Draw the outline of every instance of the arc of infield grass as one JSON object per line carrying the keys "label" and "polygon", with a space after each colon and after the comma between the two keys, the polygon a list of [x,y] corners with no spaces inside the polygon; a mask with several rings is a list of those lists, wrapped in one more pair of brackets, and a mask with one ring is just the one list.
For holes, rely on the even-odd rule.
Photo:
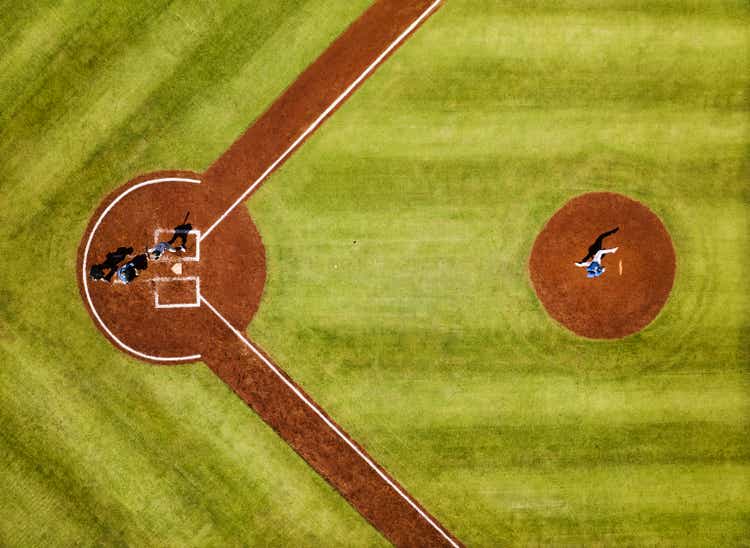
{"label": "arc of infield grass", "polygon": [[[285,107],[290,103],[306,95],[306,103],[331,102],[309,125],[282,129],[290,133],[292,141],[231,203],[201,236],[202,241],[276,169],[344,102],[404,40],[439,7],[443,0],[434,0],[428,3],[418,0],[407,2],[396,0],[380,0],[368,10],[311,65],[269,109],[266,113],[237,140],[205,173],[205,179],[226,184],[228,179],[244,178],[244,184],[255,175],[257,163],[244,164],[247,159],[258,153],[264,132],[277,130],[277,125],[283,126]],[[354,61],[360,60],[354,55],[347,55],[347,51],[365,43],[373,50],[376,57],[362,68],[343,90],[331,100],[340,87],[335,78],[326,86],[314,85],[314,78],[324,72],[329,61],[349,57]],[[372,20],[377,24],[383,17],[388,17],[388,21],[398,34],[394,39],[387,26],[382,36],[372,36]],[[236,191],[233,184],[229,184],[229,199]],[[223,185],[216,184],[220,192],[224,192]],[[410,12],[419,9],[415,18]],[[365,64],[371,59],[363,55]],[[328,74],[329,77],[340,76]]]}

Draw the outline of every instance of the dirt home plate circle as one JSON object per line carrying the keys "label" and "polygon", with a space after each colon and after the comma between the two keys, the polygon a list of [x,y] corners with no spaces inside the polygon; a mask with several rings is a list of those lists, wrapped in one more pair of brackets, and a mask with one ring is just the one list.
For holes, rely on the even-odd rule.
{"label": "dirt home plate circle", "polygon": [[[260,304],[266,279],[266,256],[261,237],[244,204],[257,188],[440,6],[441,0],[378,0],[346,30],[205,172],[165,171],[138,176],[106,197],[92,216],[80,244],[77,264],[80,295],[95,325],[115,347],[143,361],[165,365],[202,361],[219,377],[384,536],[397,546],[461,546],[460,542],[358,444],[244,332]],[[126,283],[119,282],[112,265],[138,265],[138,276]],[[146,251],[161,242],[167,247],[161,256]]]}
{"label": "dirt home plate circle", "polygon": [[[136,178],[107,197],[93,216],[80,247],[79,274],[82,296],[98,326],[115,346],[141,359],[160,364],[176,364],[201,359],[206,335],[215,321],[201,309],[200,296],[210,299],[234,325],[246,327],[258,308],[266,279],[265,252],[260,236],[245,208],[234,209],[209,241],[202,241],[201,219],[210,213],[209,186],[201,175],[184,171],[154,173]],[[135,281],[129,284],[118,283],[116,275],[110,283],[93,280],[87,275],[91,268],[116,247],[133,247],[133,255],[144,252],[160,241],[169,240],[175,227],[189,214],[194,226],[187,237],[185,253],[164,253],[160,260],[151,260]]]}
{"label": "dirt home plate circle", "polygon": [[[596,191],[573,198],[552,216],[535,240],[529,260],[529,274],[536,294],[551,317],[578,335],[595,339],[616,339],[638,332],[652,322],[667,301],[674,282],[676,263],[674,247],[666,228],[656,214],[643,204],[620,194]],[[600,264],[586,267],[596,257],[588,251],[600,236]],[[600,274],[593,269],[598,265],[604,269]]]}

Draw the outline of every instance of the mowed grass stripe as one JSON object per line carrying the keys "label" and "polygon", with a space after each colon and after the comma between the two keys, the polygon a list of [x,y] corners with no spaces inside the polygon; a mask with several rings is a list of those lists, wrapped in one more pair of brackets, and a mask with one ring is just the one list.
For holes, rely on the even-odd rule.
{"label": "mowed grass stripe", "polygon": [[[746,118],[742,112],[691,109],[677,112],[663,112],[653,108],[592,109],[563,107],[555,110],[523,109],[514,112],[455,108],[448,111],[413,111],[381,105],[380,117],[375,118],[361,110],[353,111],[348,121],[330,120],[337,131],[324,141],[315,143],[316,150],[342,157],[349,162],[380,161],[386,170],[391,159],[402,162],[406,160],[444,162],[460,157],[461,162],[453,161],[453,165],[460,169],[466,160],[491,158],[497,163],[504,158],[522,162],[531,159],[541,163],[575,160],[587,167],[580,155],[584,153],[591,157],[608,152],[620,162],[630,161],[630,172],[621,174],[633,180],[633,170],[674,169],[685,163],[711,162],[717,169],[728,169],[723,161],[742,161],[742,133]],[[513,188],[512,182],[500,172],[497,184]],[[617,170],[608,174],[602,171],[601,176],[618,177]],[[366,104],[374,109],[376,101],[373,96]],[[320,166],[329,169],[333,162],[326,160]],[[653,144],[649,149],[642,146],[645,140]],[[490,173],[476,173],[477,177],[489,177]],[[560,184],[569,185],[575,181],[560,180]],[[355,138],[361,130],[367,138]],[[479,199],[473,192],[466,199]],[[705,184],[716,184],[711,178]],[[397,163],[389,169],[399,169]],[[511,188],[509,192],[522,192]]]}
{"label": "mowed grass stripe", "polygon": [[[750,446],[745,436],[748,412],[745,283],[748,210],[741,182],[747,144],[746,7],[735,3],[634,5],[622,2],[540,5],[453,2],[431,20],[431,32],[416,35],[248,204],[268,247],[269,279],[263,305],[249,332],[432,511],[469,545],[624,544],[731,545],[746,537],[747,465]],[[614,190],[642,200],[663,218],[678,251],[678,270],[674,291],[658,319],[644,331],[621,341],[593,342],[577,338],[548,319],[529,286],[525,264],[534,238],[551,214],[573,195],[593,190]]]}
{"label": "mowed grass stripe", "polygon": [[[134,38],[127,25],[137,28],[143,25],[159,11],[164,10],[167,3],[162,0],[147,7],[142,5],[99,5],[95,3],[69,2],[49,6],[35,17],[29,17],[27,26],[22,24],[28,13],[19,19],[14,19],[10,27],[18,33],[17,42],[10,41],[8,51],[0,55],[0,66],[8,83],[7,94],[0,106],[0,119],[4,122],[2,132],[13,131],[14,136],[21,127],[31,131],[34,125],[44,123],[54,111],[48,108],[53,101],[58,108],[68,106],[76,96],[87,92],[91,84],[87,76],[101,69],[108,59],[127,48]],[[21,117],[14,125],[10,123],[17,115]]]}
{"label": "mowed grass stripe", "polygon": [[595,108],[615,104],[682,109],[686,107],[744,109],[748,74],[745,69],[748,58],[743,17],[747,17],[749,7],[741,2],[608,2],[502,3],[480,1],[471,3],[459,2],[452,12],[452,24],[437,28],[421,39],[430,52],[430,63],[423,63],[421,53],[413,49],[401,56],[399,63],[411,63],[414,58],[423,65],[411,82],[408,91],[399,91],[398,87],[387,88],[399,95],[398,105],[420,109],[420,103],[435,98],[441,103],[439,110],[449,109],[459,100],[462,110],[474,107],[484,110],[505,106],[514,109],[534,107],[557,109],[563,106],[583,105]]}
{"label": "mowed grass stripe", "polygon": [[[746,511],[728,512],[719,509],[747,506],[747,484],[736,479],[748,476],[747,466],[668,466],[652,465],[615,467],[603,466],[570,471],[549,473],[539,470],[497,469],[494,473],[467,471],[461,484],[456,489],[463,500],[472,500],[471,511],[466,512],[466,527],[474,537],[491,536],[512,545],[526,545],[541,542],[555,544],[621,544],[654,545],[664,544],[664,538],[683,538],[681,545],[708,546],[717,542],[723,545],[736,545],[746,531]],[[483,513],[492,513],[497,520],[487,524],[481,517]]]}
{"label": "mowed grass stripe", "polygon": [[[710,377],[705,373],[689,375],[682,371],[658,373],[643,371],[626,379],[595,370],[585,380],[571,372],[554,371],[552,363],[547,372],[525,373],[518,370],[532,367],[526,363],[489,362],[490,355],[479,355],[476,360],[461,360],[447,351],[439,368],[423,359],[405,360],[400,356],[391,363],[384,363],[389,352],[378,345],[378,339],[373,346],[377,352],[371,357],[383,364],[376,369],[383,388],[368,394],[367,383],[373,368],[364,368],[367,358],[363,349],[349,358],[351,363],[326,363],[321,373],[329,382],[352,387],[351,392],[331,397],[331,405],[345,412],[351,399],[366,399],[368,403],[357,422],[365,426],[378,416],[389,414],[404,418],[395,427],[427,429],[431,426],[438,428],[462,427],[473,428],[491,424],[493,428],[551,427],[632,428],[645,424],[707,423],[720,428],[732,428],[742,424],[748,412],[744,372],[736,371]],[[397,397],[411,386],[418,385],[420,397],[414,404]],[[413,348],[426,354],[424,339],[436,333],[428,331]],[[429,409],[429,400],[442,401],[442,405]],[[750,449],[746,446],[729,448],[736,453]],[[359,339],[352,337],[349,344],[356,345]],[[464,375],[450,374],[462,370]],[[485,361],[494,365],[483,367]],[[396,354],[394,347],[389,354]]]}
{"label": "mowed grass stripe", "polygon": [[[213,27],[202,10],[185,10],[178,17],[168,12],[151,20],[145,29],[134,29],[129,46],[92,79],[86,93],[76,97],[73,103],[66,106],[64,113],[40,139],[37,133],[25,136],[19,131],[13,144],[18,152],[11,158],[3,171],[10,181],[9,190],[13,190],[23,181],[46,181],[49,186],[63,185],[70,173],[80,168],[99,142],[118,129],[125,120],[143,106],[153,90],[179,67],[182,56],[200,45],[202,39]],[[30,201],[46,188],[43,182],[35,187],[36,192],[25,192],[18,201],[24,211],[33,211],[39,204]],[[65,85],[55,91],[65,96],[68,91]],[[217,12],[214,23],[220,24],[221,18]]]}
{"label": "mowed grass stripe", "polygon": [[2,41],[0,45],[0,73],[6,86],[0,96],[0,120],[4,126],[0,130],[0,136],[5,132],[6,125],[20,105],[27,101],[32,93],[31,83],[41,79],[42,72],[49,69],[54,57],[59,53],[65,42],[85,19],[81,15],[91,16],[93,9],[93,3],[69,2],[63,4],[44,6],[39,3],[23,7],[18,3],[4,7],[0,19]]}

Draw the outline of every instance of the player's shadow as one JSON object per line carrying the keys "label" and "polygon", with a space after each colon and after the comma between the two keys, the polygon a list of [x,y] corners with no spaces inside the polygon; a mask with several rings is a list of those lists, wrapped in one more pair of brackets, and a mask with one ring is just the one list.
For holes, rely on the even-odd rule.
{"label": "player's shadow", "polygon": [[587,254],[580,262],[583,263],[594,257],[598,251],[600,251],[603,247],[603,243],[605,238],[609,236],[614,234],[619,231],[619,227],[615,227],[614,229],[608,231],[601,234],[597,237],[595,241],[589,248]]}
{"label": "player's shadow", "polygon": [[93,265],[90,270],[90,277],[95,280],[104,280],[110,282],[117,269],[133,251],[133,247],[119,247],[114,251],[107,253],[105,261],[101,263]]}

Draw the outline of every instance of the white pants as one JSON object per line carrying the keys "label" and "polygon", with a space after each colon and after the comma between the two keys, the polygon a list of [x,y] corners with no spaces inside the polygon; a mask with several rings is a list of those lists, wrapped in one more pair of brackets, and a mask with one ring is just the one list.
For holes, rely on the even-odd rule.
{"label": "white pants", "polygon": [[587,267],[594,262],[601,264],[603,255],[614,253],[618,250],[618,246],[614,248],[604,249],[597,251],[592,260],[584,263],[574,263],[580,267]]}
{"label": "white pants", "polygon": [[617,247],[615,248],[603,249],[598,251],[595,255],[592,262],[597,262],[601,264],[602,260],[602,257],[607,254],[615,253],[616,252],[618,248]]}

